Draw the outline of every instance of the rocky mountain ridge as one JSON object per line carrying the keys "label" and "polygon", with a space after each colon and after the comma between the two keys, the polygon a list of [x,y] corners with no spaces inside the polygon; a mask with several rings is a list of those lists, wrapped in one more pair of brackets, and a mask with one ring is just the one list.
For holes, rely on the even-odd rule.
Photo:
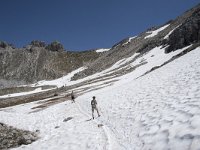
{"label": "rocky mountain ridge", "polygon": [[[123,58],[127,58],[131,56],[136,53],[140,53],[141,56],[148,51],[158,46],[168,47],[166,49],[166,53],[169,53],[178,49],[182,48],[191,44],[199,43],[200,41],[200,4],[187,11],[182,15],[173,20],[168,21],[167,23],[162,26],[156,27],[149,29],[146,31],[135,37],[129,38],[127,38],[114,45],[105,55],[101,57],[90,65],[88,69],[83,71],[84,72],[79,73],[74,76],[74,80],[79,79],[84,77],[101,71],[111,66],[118,61]],[[162,28],[162,27],[166,27],[160,31],[155,34],[156,31]],[[102,62],[107,62],[105,63]]]}
{"label": "rocky mountain ridge", "polygon": [[23,84],[33,83],[43,79],[49,80],[58,78],[78,68],[83,66],[99,57],[102,53],[97,53],[94,51],[88,51],[78,52],[64,51],[63,46],[59,43],[53,42],[45,47],[45,42],[37,41],[32,41],[31,44],[23,48],[14,48],[5,42],[1,42],[0,47],[0,71],[1,69],[0,76],[0,88],[10,87],[18,85]]}
{"label": "rocky mountain ridge", "polygon": [[[80,79],[93,74],[104,70],[110,67],[120,60],[127,58],[137,53],[140,54],[136,57],[141,57],[141,56],[154,48],[159,46],[166,47],[165,52],[168,53],[192,44],[193,44],[193,49],[199,44],[200,40],[200,4],[187,11],[182,15],[173,20],[168,21],[168,22],[161,26],[151,28],[137,36],[124,39],[116,44],[108,51],[102,53],[98,53],[94,50],[80,52],[76,52],[64,51],[64,47],[57,41],[47,44],[41,41],[34,40],[27,46],[23,48],[16,48],[11,44],[0,42],[0,69],[2,70],[0,73],[0,87],[2,88],[16,86],[16,85],[32,83],[42,80],[50,80],[58,78],[63,76],[78,68],[84,66],[88,68],[74,75],[72,78],[74,80]],[[125,71],[128,72],[133,69],[130,69]]]}

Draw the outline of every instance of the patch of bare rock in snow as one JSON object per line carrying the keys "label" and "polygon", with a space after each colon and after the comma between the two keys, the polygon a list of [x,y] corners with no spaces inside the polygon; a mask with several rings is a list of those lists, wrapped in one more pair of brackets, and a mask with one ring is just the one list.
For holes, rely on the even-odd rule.
{"label": "patch of bare rock in snow", "polygon": [[25,131],[14,128],[10,126],[5,125],[7,124],[0,123],[0,149],[6,149],[14,147],[17,147],[21,145],[26,145],[30,144],[38,139],[38,137],[36,133],[28,132],[30,131]]}

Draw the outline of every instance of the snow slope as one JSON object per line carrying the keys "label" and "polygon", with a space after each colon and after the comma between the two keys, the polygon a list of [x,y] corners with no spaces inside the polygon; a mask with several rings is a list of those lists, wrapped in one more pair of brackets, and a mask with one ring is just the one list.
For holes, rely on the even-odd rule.
{"label": "snow slope", "polygon": [[43,88],[36,88],[35,90],[27,92],[23,92],[10,94],[6,95],[0,96],[0,99],[3,98],[15,97],[19,96],[32,94],[35,93],[44,92],[52,89],[54,88],[43,90],[41,89]]}
{"label": "snow slope", "polygon": [[90,110],[90,107],[85,105],[85,101],[89,101],[91,96],[94,95],[97,97],[101,110],[103,122],[116,134],[117,140],[119,142],[127,149],[183,149],[200,149],[200,127],[199,123],[200,119],[200,63],[200,48],[197,49],[169,64],[151,73],[136,80],[128,78],[126,84],[119,86],[117,85],[87,94],[79,98],[80,103],[89,114]]}
{"label": "snow slope", "polygon": [[168,24],[156,30],[152,31],[150,31],[146,32],[151,34],[147,36],[146,35],[145,39],[150,38],[155,36],[160,32],[168,27],[170,24]]}
{"label": "snow slope", "polygon": [[131,40],[137,38],[137,36],[132,36],[134,37],[129,37],[127,42],[123,43],[122,46],[124,46],[131,42]]}
{"label": "snow slope", "polygon": [[[84,81],[94,79],[98,77],[102,77],[101,80],[107,78],[103,76],[108,76],[107,79],[108,78],[113,77],[109,80],[110,79],[105,80],[105,82],[111,81],[115,79],[116,80],[121,80],[125,77],[115,77],[111,74],[117,71],[124,70],[132,68],[136,68],[135,70],[127,75],[125,79],[128,78],[135,78],[135,79],[149,71],[154,67],[160,66],[170,59],[174,56],[180,53],[191,46],[191,45],[186,47],[167,54],[165,54],[165,48],[162,48],[162,46],[156,47],[151,50],[143,55],[139,57],[136,56],[140,55],[140,53],[136,53],[128,58],[124,58],[115,63],[114,65],[107,69],[101,72],[92,75],[85,78],[74,81],[71,81],[71,77],[72,77],[77,73],[85,69],[86,69],[86,67],[82,67],[75,70],[65,76],[62,77],[54,80],[47,81],[43,80],[29,86],[35,87],[49,85],[53,85],[58,87],[67,86],[83,82]],[[0,96],[0,100],[2,98],[9,97],[25,95],[36,93],[36,91],[29,91],[31,92],[16,93]],[[85,87],[92,86],[93,85],[89,85]],[[140,67],[136,67],[136,66],[141,65]],[[104,83],[99,83],[100,85]],[[123,81],[119,82],[122,83],[122,82]]]}
{"label": "snow slope", "polygon": [[55,80],[45,81],[47,80],[40,81],[37,83],[32,85],[33,87],[37,86],[50,85],[56,85],[57,87],[61,87],[67,85],[70,80],[71,82],[71,77],[75,76],[73,75],[75,74],[86,69],[86,67],[83,67],[79,68],[73,71],[72,72],[67,74],[67,75],[62,77]]}
{"label": "snow slope", "polygon": [[98,53],[108,51],[111,49],[99,49],[95,51]]}
{"label": "snow slope", "polygon": [[[0,109],[0,122],[20,128],[32,131],[40,130],[40,139],[30,145],[25,145],[14,149],[50,149],[64,149],[75,150],[79,149],[100,150],[104,149],[113,150],[152,149],[156,150],[165,149],[178,149],[185,150],[189,149],[196,150],[200,148],[200,96],[200,48],[198,48],[164,66],[146,75],[136,79],[134,73],[137,69],[130,73],[119,78],[120,80],[115,84],[108,87],[90,92],[78,97],[75,104],[68,101],[48,107],[47,109],[35,111],[35,109],[30,109],[39,105],[39,102],[34,102],[2,109]],[[101,117],[91,121],[91,109],[90,105],[91,97],[96,95]],[[151,52],[145,56],[150,65],[156,62],[151,60],[152,56]],[[72,119],[65,122],[62,121],[70,116]],[[154,60],[158,60],[162,55],[158,55]],[[104,125],[99,128],[98,125]],[[159,49],[157,48],[154,52]]]}
{"label": "snow slope", "polygon": [[164,38],[164,39],[168,39],[169,37],[174,31],[175,30],[181,26],[181,24],[179,25],[169,32]]}

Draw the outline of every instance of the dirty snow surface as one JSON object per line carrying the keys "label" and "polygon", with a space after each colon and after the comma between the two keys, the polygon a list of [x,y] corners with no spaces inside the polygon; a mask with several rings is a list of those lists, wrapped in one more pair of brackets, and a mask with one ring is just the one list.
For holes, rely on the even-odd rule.
{"label": "dirty snow surface", "polygon": [[[146,75],[136,79],[126,75],[119,80],[118,84],[114,84],[105,88],[89,92],[76,98],[76,104],[70,101],[66,101],[52,106],[40,111],[34,111],[31,108],[38,106],[38,102],[30,103],[2,109],[0,109],[0,122],[22,129],[33,131],[39,130],[40,139],[29,145],[24,145],[14,149],[50,150],[61,149],[70,150],[139,150],[143,149],[147,150],[151,149],[156,150],[174,149],[189,150],[187,149],[198,150],[200,147],[200,48],[198,48],[164,66]],[[96,97],[101,117],[91,120],[91,109],[90,105],[91,97],[95,95]]]}

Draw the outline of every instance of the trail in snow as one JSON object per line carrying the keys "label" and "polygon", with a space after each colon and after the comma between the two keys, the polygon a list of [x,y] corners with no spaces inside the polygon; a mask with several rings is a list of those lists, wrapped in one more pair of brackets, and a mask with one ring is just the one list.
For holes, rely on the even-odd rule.
{"label": "trail in snow", "polygon": [[[63,103],[56,105],[42,111],[34,113],[29,113],[31,109],[35,104],[33,103],[22,105],[12,108],[1,109],[1,115],[0,122],[5,122],[10,125],[12,125],[19,128],[28,130],[33,131],[40,130],[40,139],[30,145],[25,145],[14,149],[33,149],[42,150],[68,149],[72,150],[83,149],[89,149],[93,150],[95,149],[99,150],[106,149],[109,147],[106,136],[107,136],[105,132],[100,128],[92,121],[87,121],[88,117],[81,113],[78,107],[74,104],[68,101]],[[67,118],[72,116],[72,119],[66,122],[62,121]]]}
{"label": "trail in snow", "polygon": [[[120,150],[124,149],[124,146],[120,143],[118,142],[120,141],[116,141],[116,137],[114,133],[112,133],[112,131],[105,123],[102,119],[94,117],[97,118],[93,120],[93,118],[92,120],[91,115],[84,111],[83,108],[81,108],[80,104],[76,103],[78,108],[79,108],[80,112],[89,118],[91,117],[91,121],[93,121],[96,126],[99,126],[100,124],[100,128],[102,128],[105,134],[107,141],[108,144],[107,149],[109,150],[113,150],[113,149],[117,150],[120,149]],[[87,119],[89,120],[90,120],[90,119]]]}
{"label": "trail in snow", "polygon": [[200,52],[198,47],[197,49],[193,51],[173,62],[135,81],[129,77],[125,85],[120,86],[116,85],[94,92],[86,94],[79,98],[86,110],[89,112],[89,106],[85,105],[85,100],[89,99],[92,95],[96,96],[101,109],[105,123],[109,125],[118,136],[117,140],[128,146],[127,149],[151,149],[198,149],[200,146],[200,126],[198,123],[200,120],[200,64],[200,58],[199,60]]}

